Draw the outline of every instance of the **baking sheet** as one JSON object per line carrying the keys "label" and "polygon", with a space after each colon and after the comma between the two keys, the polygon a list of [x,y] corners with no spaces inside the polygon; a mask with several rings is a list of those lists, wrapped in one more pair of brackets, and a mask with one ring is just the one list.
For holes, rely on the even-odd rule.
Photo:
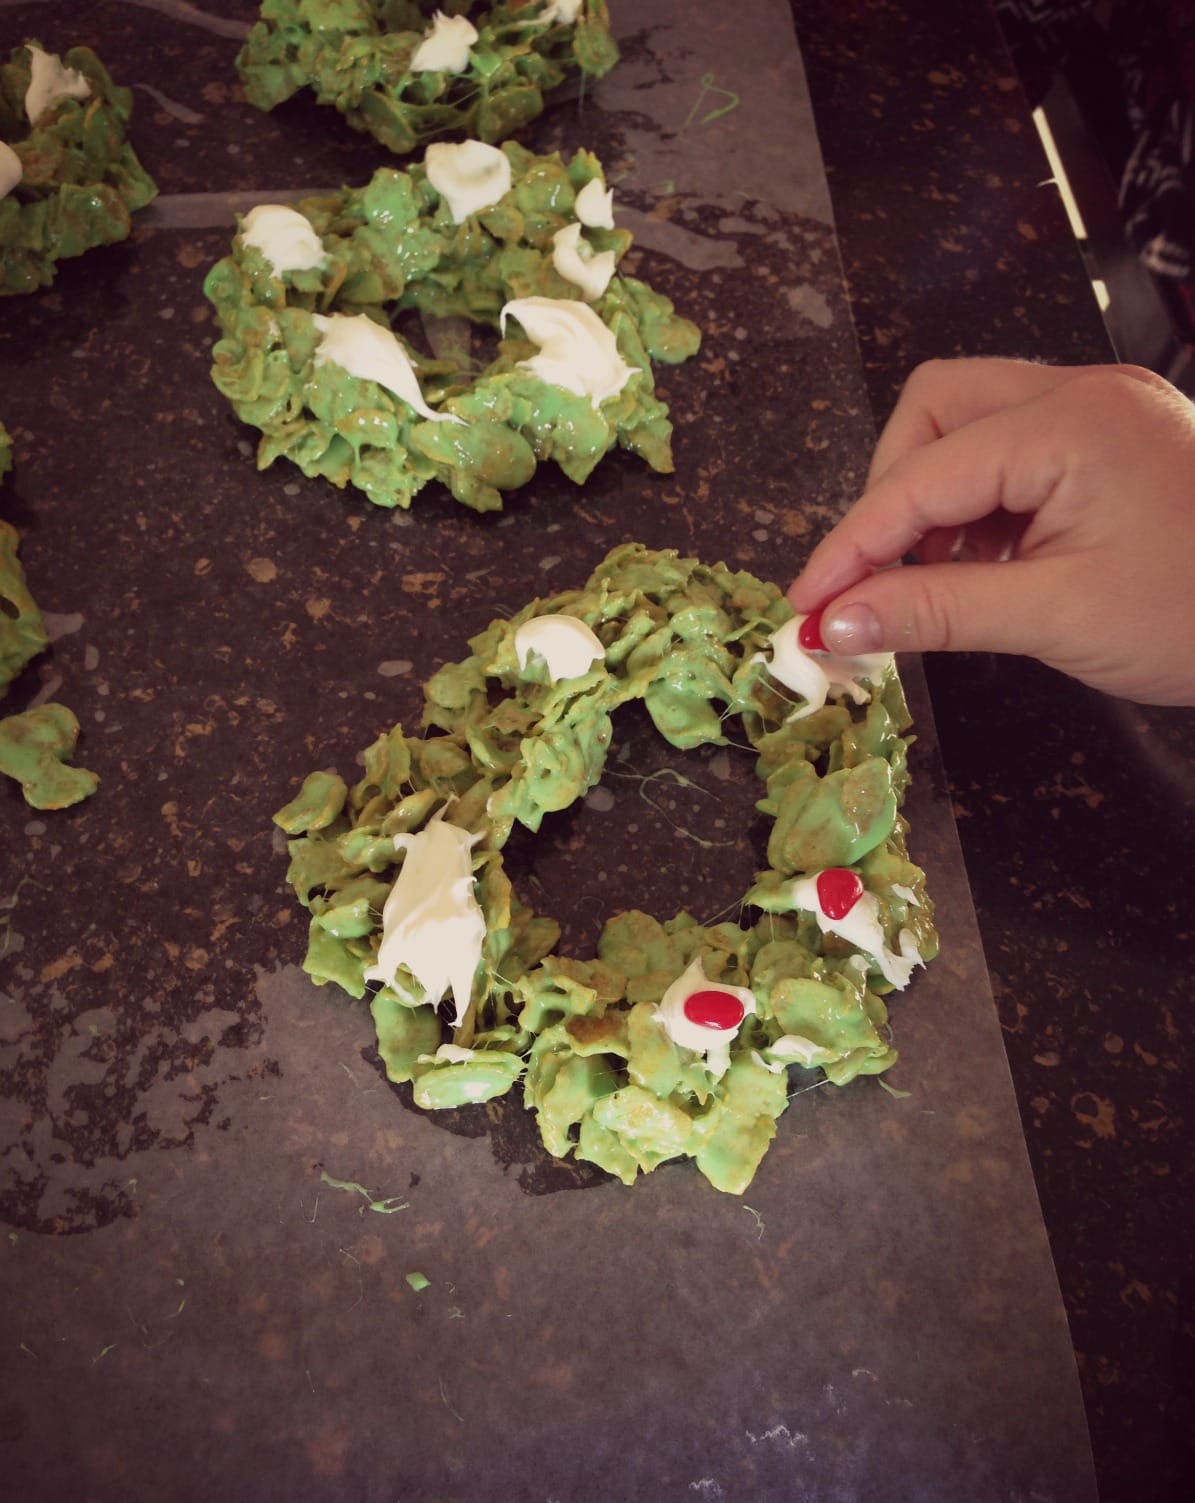
{"label": "baking sheet", "polygon": [[[633,266],[706,331],[700,357],[659,377],[676,423],[677,475],[659,478],[625,454],[606,460],[582,492],[547,470],[499,516],[478,518],[431,488],[394,516],[280,466],[256,475],[251,442],[207,379],[212,323],[200,290],[204,271],[226,249],[233,203],[367,176],[382,154],[305,101],[259,117],[230,90],[239,4],[104,4],[0,5],[5,32],[60,48],[86,40],[137,94],[133,140],[166,191],[129,243],[63,266],[54,290],[0,306],[0,415],[16,436],[17,468],[0,497],[57,640],[3,706],[51,693],[77,710],[100,793],[72,811],[39,815],[0,789],[0,1213],[0,1466],[14,1497],[432,1500],[542,1499],[1077,1500],[1094,1496],[1072,1353],[1026,1157],[919,672],[905,666],[918,718],[911,840],[938,903],[944,954],[894,1006],[900,1100],[871,1080],[799,1095],[745,1198],[722,1197],[682,1163],[629,1188],[546,1157],[518,1100],[428,1117],[381,1075],[366,1009],[302,976],[304,917],[289,895],[269,817],[312,766],[352,767],[355,753],[397,718],[416,723],[423,681],[494,615],[582,580],[611,545],[631,537],[785,579],[859,487],[872,435],[801,64],[786,5],[754,0],[700,18],[678,0],[615,5],[624,61],[606,81],[559,102],[527,136],[534,146],[597,149],[638,242]],[[757,861],[746,756],[675,753],[620,723],[623,753],[596,796],[521,851],[517,880],[534,905],[556,913],[577,953],[618,907],[712,917],[737,901]],[[670,792],[640,779],[665,764],[699,785]]]}

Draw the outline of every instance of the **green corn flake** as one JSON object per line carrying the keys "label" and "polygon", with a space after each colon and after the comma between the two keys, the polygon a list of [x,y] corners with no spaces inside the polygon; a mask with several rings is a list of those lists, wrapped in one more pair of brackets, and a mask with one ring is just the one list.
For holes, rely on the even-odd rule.
{"label": "green corn flake", "polygon": [[312,772],[305,780],[298,796],[274,816],[274,822],[288,834],[296,835],[327,827],[340,815],[347,795],[347,787],[338,774],[327,772]]}
{"label": "green corn flake", "polygon": [[417,1271],[413,1271],[405,1274],[405,1280],[414,1292],[421,1292],[430,1286],[430,1280],[421,1272]]}
{"label": "green corn flake", "polygon": [[0,720],[0,772],[20,782],[24,799],[31,807],[44,810],[58,810],[74,804],[94,793],[99,781],[95,773],[68,765],[68,760],[74,751],[79,732],[78,721],[70,710],[60,704],[50,703]]}
{"label": "green corn flake", "polygon": [[[470,657],[441,669],[427,686],[422,738],[408,738],[397,726],[365,752],[366,773],[329,824],[291,841],[291,882],[313,916],[307,970],[359,997],[381,941],[385,900],[405,857],[390,832],[417,833],[434,816],[475,834],[472,884],[487,925],[471,1003],[459,1029],[451,1030],[403,968],[370,999],[380,1053],[391,1081],[412,1083],[414,1102],[424,1109],[465,1108],[521,1087],[548,1153],[594,1163],[628,1184],[668,1160],[688,1157],[716,1188],[739,1195],[748,1186],[789,1102],[789,1067],[839,1085],[889,1069],[898,1056],[888,1040],[887,983],[875,958],[820,930],[814,914],[795,910],[794,880],[830,865],[851,865],[872,895],[886,948],[897,952],[906,930],[925,961],[937,951],[937,938],[923,874],[909,858],[901,817],[907,715],[887,673],[864,705],[836,701],[801,721],[789,721],[792,705],[756,662],[788,611],[777,590],[751,577],[629,544],[612,551],[584,587],[537,601],[473,637]],[[592,960],[555,954],[561,926],[521,902],[503,868],[503,847],[516,823],[534,831],[601,779],[621,704],[651,696],[659,732],[674,745],[750,742],[767,792],[759,807],[773,817],[768,866],[743,899],[763,913],[757,922],[704,925],[686,912],[662,921],[633,909],[607,919]],[[751,989],[757,1006],[731,1047],[729,1069],[716,1076],[700,1053],[674,1044],[658,1018],[662,996],[696,958],[709,983]],[[556,612],[585,621],[608,647],[604,664],[578,678],[552,684],[541,661],[520,673],[512,639],[521,622]]]}

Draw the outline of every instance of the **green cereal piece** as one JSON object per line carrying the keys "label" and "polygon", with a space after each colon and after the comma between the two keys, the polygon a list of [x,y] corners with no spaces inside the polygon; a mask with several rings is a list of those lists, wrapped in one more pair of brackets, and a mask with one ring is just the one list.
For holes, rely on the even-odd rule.
{"label": "green cereal piece", "polygon": [[99,779],[95,773],[68,765],[68,759],[73,754],[79,733],[78,721],[70,710],[61,704],[49,703],[0,720],[0,772],[20,782],[25,801],[36,809],[57,810],[75,804],[95,792]]}
{"label": "green cereal piece", "polygon": [[307,776],[297,797],[274,817],[274,822],[289,834],[297,835],[328,826],[340,815],[347,795],[347,787],[340,775],[330,772],[313,772]]}
{"label": "green cereal piece", "polygon": [[[388,1078],[413,1082],[414,1104],[430,1111],[491,1100],[522,1080],[523,1097],[549,1154],[592,1162],[627,1183],[672,1158],[690,1158],[716,1188],[738,1195],[750,1181],[788,1103],[788,1070],[819,1071],[836,1086],[894,1063],[884,995],[893,989],[878,959],[834,933],[822,934],[815,914],[797,908],[796,881],[829,865],[850,865],[863,880],[890,961],[911,941],[924,961],[936,954],[937,940],[923,873],[908,857],[905,824],[896,811],[906,782],[907,717],[887,671],[863,705],[844,698],[797,722],[786,720],[793,706],[766,673],[769,638],[789,616],[777,589],[749,576],[627,543],[611,552],[583,587],[539,600],[473,636],[468,657],[440,668],[426,686],[422,739],[407,738],[397,726],[365,752],[366,774],[332,814],[321,784],[286,807],[328,810],[332,822],[291,841],[290,879],[312,918],[307,970],[359,997],[383,940],[382,911],[409,852],[409,839],[438,819],[470,834],[471,886],[486,926],[469,1002],[454,1029],[401,965],[370,1001]],[[607,919],[592,959],[557,954],[560,926],[521,903],[503,867],[503,849],[516,823],[533,831],[601,780],[621,706],[632,698],[647,702],[662,736],[676,746],[749,742],[767,791],[759,807],[773,818],[768,861],[742,902],[763,912],[759,920],[704,925],[683,911],[664,921],[632,908]],[[729,1065],[715,1069],[704,1052],[676,1043],[662,1024],[658,1004],[696,961],[708,985],[748,989],[756,1005],[729,1044]],[[520,671],[514,637],[522,623],[553,614],[585,622],[605,647],[605,659],[578,676],[553,682],[541,656]]]}
{"label": "green cereal piece", "polygon": [[32,43],[13,48],[8,62],[0,65],[0,137],[17,153],[23,177],[0,203],[0,295],[29,292],[53,282],[57,262],[127,238],[131,229],[131,214],[151,201],[157,190],[124,136],[132,111],[132,91],[117,86],[90,47],[75,47],[65,53],[61,62],[85,77],[91,93],[84,99],[58,99],[34,126],[30,124],[23,104],[30,77]]}
{"label": "green cereal piece", "polygon": [[[216,309],[221,335],[213,350],[212,378],[242,420],[260,428],[259,469],[287,457],[307,475],[358,488],[377,506],[406,508],[425,484],[438,479],[462,503],[480,512],[501,508],[505,493],[529,483],[540,463],[554,462],[578,485],[615,446],[638,454],[659,473],[672,471],[671,422],[655,391],[652,360],[676,363],[695,354],[701,339],[696,326],[677,315],[670,299],[616,271],[603,295],[588,306],[614,338],[619,356],[632,372],[621,390],[598,402],[550,383],[520,364],[538,352],[513,318],[500,330],[504,305],[527,296],[582,303],[582,291],[555,268],[553,236],[572,223],[577,192],[603,175],[600,163],[591,154],[537,156],[511,141],[501,149],[510,163],[512,187],[497,203],[456,223],[420,161],[403,172],[381,167],[365,187],[295,205],[321,239],[326,260],[314,270],[276,274],[261,252],[236,235],[230,252],[206,275],[204,292]],[[316,358],[322,336],[313,318],[333,313],[364,314],[384,328],[406,313],[485,326],[499,335],[497,353],[482,369],[466,349],[454,345],[431,360],[402,343],[430,409],[461,421],[430,421],[385,387]],[[588,244],[621,262],[633,240],[625,230],[588,229]],[[460,709],[446,684],[432,698],[446,710]]]}
{"label": "green cereal piece", "polygon": [[427,1110],[457,1107],[487,1101],[506,1093],[522,1074],[525,1068],[524,1061],[514,1055],[486,1050],[474,1051],[470,1059],[445,1063],[437,1062],[423,1073],[415,1075],[413,1094],[415,1104]]}
{"label": "green cereal piece", "polygon": [[430,1286],[430,1280],[422,1272],[416,1271],[411,1271],[404,1276],[406,1281],[413,1291],[418,1292],[422,1291]]}
{"label": "green cereal piece", "polygon": [[0,519],[0,695],[30,661],[48,646],[48,638],[40,612],[28,588],[18,556],[19,535],[14,527]]}
{"label": "green cereal piece", "polygon": [[[497,143],[526,125],[543,111],[545,94],[560,86],[571,72],[603,77],[617,62],[618,48],[610,32],[606,0],[585,0],[575,24],[535,25],[533,18],[542,7],[519,0],[500,0],[472,17],[479,36],[469,50],[468,65],[460,74],[412,71],[410,63],[429,26],[435,5],[407,0],[266,0],[236,60],[247,100],[267,112],[308,86],[321,104],[332,104],[354,129],[370,133],[387,149],[403,155],[427,140],[466,136]],[[454,16],[474,9],[464,0],[441,0],[443,10]]]}

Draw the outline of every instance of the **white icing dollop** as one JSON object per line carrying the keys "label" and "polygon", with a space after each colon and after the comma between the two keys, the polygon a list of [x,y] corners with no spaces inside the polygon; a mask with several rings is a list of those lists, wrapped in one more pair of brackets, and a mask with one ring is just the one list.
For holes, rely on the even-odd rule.
{"label": "white icing dollop", "polygon": [[20,157],[6,142],[0,141],[0,200],[4,199],[21,182],[23,175],[23,169]]}
{"label": "white icing dollop", "polygon": [[326,261],[326,253],[319,237],[308,220],[297,210],[281,205],[268,204],[255,206],[241,220],[240,235],[243,243],[260,251],[277,276],[287,272],[313,270]]}
{"label": "white icing dollop", "polygon": [[576,196],[574,203],[574,211],[578,220],[584,225],[593,228],[613,229],[613,189],[604,189],[601,179],[595,178],[587,183]]}
{"label": "white icing dollop", "polygon": [[792,882],[791,894],[798,907],[814,914],[821,932],[836,935],[871,957],[887,981],[901,991],[908,985],[914,966],[924,963],[910,931],[905,927],[898,935],[899,954],[887,949],[879,915],[879,902],[874,894],[864,891],[845,915],[838,918],[829,917],[822,908],[817,885],[818,873]]}
{"label": "white icing dollop", "polygon": [[496,204],[511,188],[512,174],[509,158],[500,149],[477,140],[468,140],[460,143],[434,143],[427,148],[424,160],[428,181],[447,203],[454,222],[459,224],[470,215]]}
{"label": "white icing dollop", "polygon": [[[730,1048],[747,1016],[755,1014],[757,1009],[753,993],[749,989],[730,986],[720,981],[712,982],[706,978],[700,957],[695,957],[686,970],[666,990],[656,1010],[655,1018],[674,1043],[704,1055],[706,1066],[712,1077],[719,1080],[730,1066]],[[719,1029],[696,1023],[685,1015],[684,1004],[694,993],[709,990],[725,992],[738,999],[744,1009],[743,1019],[734,1029]]]}
{"label": "white icing dollop", "polygon": [[514,645],[520,669],[524,671],[533,653],[545,662],[552,682],[580,677],[589,671],[596,662],[605,662],[605,647],[587,624],[577,618],[566,615],[547,615],[532,618],[518,626],[514,636]]}
{"label": "white icing dollop", "polygon": [[549,0],[549,2],[535,19],[535,24],[561,24],[570,25],[576,22],[583,0]]}
{"label": "white icing dollop", "polygon": [[35,125],[60,99],[71,98],[81,100],[91,96],[91,86],[81,72],[64,66],[58,55],[47,53],[34,44],[27,44],[31,65],[31,77],[24,99],[25,113],[31,125]]}
{"label": "white icing dollop", "polygon": [[376,963],[365,971],[365,980],[379,980],[394,987],[398,966],[405,967],[424,990],[427,1004],[436,1006],[450,989],[455,1009],[454,1026],[459,1026],[467,1010],[486,932],[485,918],[475,894],[470,850],[481,837],[444,821],[442,811],[419,832],[394,836],[394,849],[404,853],[403,864],[383,908],[383,935]]}
{"label": "white icing dollop", "polygon": [[845,692],[857,704],[865,702],[868,696],[857,680],[864,679],[879,685],[895,657],[889,652],[851,656],[838,655],[828,652],[809,652],[799,644],[798,634],[806,616],[796,615],[773,633],[769,644],[772,655],[770,661],[757,654],[758,659],[766,662],[768,671],[775,679],[807,700],[807,704],[788,717],[789,721],[796,721],[816,712],[824,705],[831,690]]}
{"label": "white icing dollop", "polygon": [[312,320],[323,336],[315,352],[315,364],[335,363],[356,378],[375,381],[428,420],[462,422],[457,416],[432,410],[425,402],[413,367],[403,347],[392,331],[385,329],[365,315],[315,315]]}
{"label": "white icing dollop", "polygon": [[509,316],[517,319],[532,342],[540,347],[540,354],[519,364],[548,383],[590,398],[593,408],[620,392],[636,369],[622,361],[613,333],[590,307],[574,300],[530,297],[507,302],[500,315],[503,333]]}
{"label": "white icing dollop", "polygon": [[446,72],[458,75],[468,69],[470,48],[478,39],[478,32],[465,16],[450,17],[437,10],[430,28],[412,56],[410,66],[411,72]]}
{"label": "white icing dollop", "polygon": [[[594,253],[581,238],[583,226],[579,223],[572,223],[556,231],[553,236],[553,264],[557,272],[566,280],[580,288],[587,301],[595,301],[604,294],[615,271],[615,256],[613,251]],[[582,247],[588,253],[582,255]]]}

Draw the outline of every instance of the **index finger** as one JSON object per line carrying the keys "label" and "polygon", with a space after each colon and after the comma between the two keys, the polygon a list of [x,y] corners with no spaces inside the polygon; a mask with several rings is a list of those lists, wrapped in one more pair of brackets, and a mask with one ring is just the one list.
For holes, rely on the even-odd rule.
{"label": "index finger", "polygon": [[819,608],[877,570],[896,563],[929,532],[973,523],[1000,509],[1013,514],[1033,513],[1047,500],[1073,461],[1075,415],[1046,394],[1041,400],[1008,407],[972,422],[899,458],[857,501],[840,524],[817,546],[787,594],[794,609],[807,611]]}
{"label": "index finger", "polygon": [[1049,366],[1011,359],[981,358],[929,361],[917,367],[910,376],[879,439],[869,469],[865,490],[875,484],[892,466],[908,454],[980,419],[1043,396],[1080,376],[1108,367],[1088,366]]}

